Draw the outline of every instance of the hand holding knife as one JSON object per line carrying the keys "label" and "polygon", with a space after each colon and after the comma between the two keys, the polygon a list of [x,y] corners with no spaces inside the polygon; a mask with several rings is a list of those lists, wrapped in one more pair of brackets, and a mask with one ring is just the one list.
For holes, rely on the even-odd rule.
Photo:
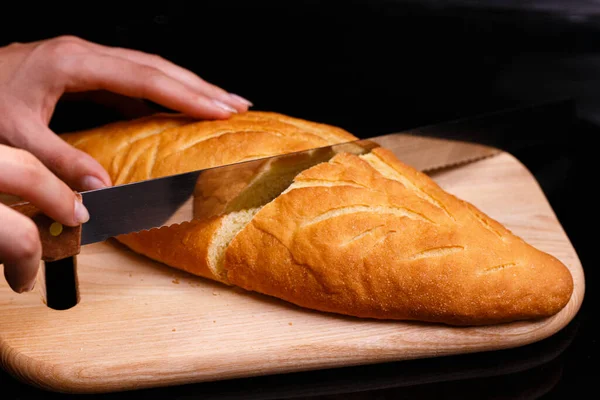
{"label": "hand holding knife", "polygon": [[[0,204],[0,260],[4,265],[4,276],[13,290],[19,293],[33,289],[42,253],[41,241],[60,231],[68,232],[80,230],[82,224],[89,220],[89,213],[81,201],[81,196],[74,192],[36,158],[28,152],[3,145],[0,146],[0,190],[30,200],[30,202],[13,204],[10,208]],[[40,233],[38,228],[44,228]]]}

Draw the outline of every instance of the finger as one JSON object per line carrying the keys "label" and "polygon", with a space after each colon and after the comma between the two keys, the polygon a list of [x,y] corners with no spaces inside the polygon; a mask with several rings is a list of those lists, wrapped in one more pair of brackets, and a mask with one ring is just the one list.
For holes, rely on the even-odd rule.
{"label": "finger", "polygon": [[[59,179],[36,158],[30,153],[21,149],[12,148],[4,145],[0,145],[0,192],[12,194],[30,202],[51,218],[67,226],[76,226],[87,221],[89,217],[88,212],[69,187]],[[6,224],[3,220],[1,225]]]}
{"label": "finger", "polygon": [[219,87],[206,81],[189,70],[182,67],[162,57],[135,50],[116,47],[111,47],[89,42],[89,46],[100,53],[128,60],[143,65],[155,68],[161,71],[170,77],[175,79],[199,92],[204,94],[209,97],[219,100],[233,107],[239,112],[243,112],[247,111],[249,107],[253,105],[250,101],[234,93],[230,93]]}
{"label": "finger", "polygon": [[0,243],[0,263],[4,263],[4,275],[7,282],[13,291],[20,293],[33,290],[39,268],[42,252],[42,248],[38,230],[36,226],[31,219],[0,203]]}
{"label": "finger", "polygon": [[158,69],[120,58],[106,55],[92,53],[73,58],[66,71],[70,78],[70,82],[65,89],[69,91],[96,90],[102,89],[132,97],[138,97],[147,99],[171,109],[184,113],[197,118],[216,119],[226,119],[238,110],[218,100],[209,98],[177,80],[170,77]]}
{"label": "finger", "polygon": [[8,142],[12,146],[26,150],[35,156],[59,178],[63,181],[73,190],[81,191],[92,190],[112,186],[111,178],[102,165],[90,155],[68,144],[52,131],[41,121],[32,116],[27,118],[27,113],[23,113],[12,128],[12,132],[4,133],[9,138]]}

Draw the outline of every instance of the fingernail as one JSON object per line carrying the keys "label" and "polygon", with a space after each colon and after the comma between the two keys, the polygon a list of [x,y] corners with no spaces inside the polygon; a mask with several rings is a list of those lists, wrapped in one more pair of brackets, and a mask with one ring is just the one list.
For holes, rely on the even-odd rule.
{"label": "fingernail", "polygon": [[36,280],[35,280],[25,289],[27,292],[31,292],[34,289],[36,284]]}
{"label": "fingernail", "polygon": [[244,103],[249,106],[253,106],[253,103],[246,99],[236,94],[232,93],[228,94],[233,98],[243,103]]}
{"label": "fingernail", "polygon": [[106,186],[101,180],[94,176],[88,176],[90,175],[83,177],[82,182],[83,190],[91,190],[100,189],[106,187]]}
{"label": "fingernail", "polygon": [[30,292],[35,288],[36,280],[32,280],[34,281],[28,285],[25,286],[21,288],[18,292],[19,293]]}
{"label": "fingernail", "polygon": [[74,213],[76,221],[81,224],[86,222],[90,219],[89,213],[85,206],[77,199],[75,199]]}
{"label": "fingernail", "polygon": [[234,108],[218,100],[213,100],[213,103],[220,108],[221,108],[226,111],[234,113],[237,113],[237,110]]}

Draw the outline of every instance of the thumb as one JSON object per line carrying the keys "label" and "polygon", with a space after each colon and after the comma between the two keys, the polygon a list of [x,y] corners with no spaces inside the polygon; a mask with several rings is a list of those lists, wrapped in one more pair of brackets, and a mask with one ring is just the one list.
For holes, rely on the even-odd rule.
{"label": "thumb", "polygon": [[34,155],[56,175],[74,190],[79,191],[93,190],[112,185],[110,176],[100,163],[88,154],[75,148],[66,142],[48,128],[43,122],[33,119],[24,119],[19,125],[17,134],[12,135],[11,145],[28,151]]}

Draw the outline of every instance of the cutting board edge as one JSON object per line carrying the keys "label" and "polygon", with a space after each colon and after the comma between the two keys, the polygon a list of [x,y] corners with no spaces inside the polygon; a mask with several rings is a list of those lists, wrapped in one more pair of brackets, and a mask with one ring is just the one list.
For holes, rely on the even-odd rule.
{"label": "cutting board edge", "polygon": [[[77,376],[77,368],[50,363],[32,358],[5,344],[3,339],[0,335],[0,358],[2,366],[7,372],[19,380],[41,389],[57,393],[74,394],[95,394],[113,392],[125,392],[140,389],[162,388],[172,386],[210,382],[224,381],[239,378],[246,378],[339,368],[384,363],[448,357],[465,354],[507,350],[522,347],[548,339],[562,330],[574,320],[581,306],[583,297],[581,292],[584,287],[580,287],[580,292],[574,291],[569,303],[558,314],[533,323],[538,325],[509,341],[490,349],[482,345],[469,348],[458,346],[442,352],[428,351],[413,353],[410,357],[400,356],[401,351],[396,355],[389,353],[385,356],[357,358],[350,356],[326,362],[298,364],[290,364],[285,367],[275,366],[261,370],[251,368],[251,361],[227,372],[216,372],[212,374],[194,374],[193,372],[171,379],[167,382],[156,379],[124,382],[117,377],[111,380],[100,378],[96,380],[72,378]],[[279,354],[283,360],[288,356],[285,346],[280,349],[271,349],[272,354],[284,350]],[[519,321],[489,328],[503,329],[504,327],[517,326],[525,321]],[[353,346],[344,347],[346,351],[365,349],[358,343]],[[47,373],[37,375],[31,371],[52,371],[51,375]],[[474,328],[486,330],[486,326]],[[323,350],[330,347],[323,345]],[[114,363],[112,367],[120,367]],[[128,363],[123,361],[123,367]]]}
{"label": "cutting board edge", "polygon": [[[157,380],[128,381],[125,383],[117,377],[111,380],[72,379],[77,375],[72,367],[57,365],[51,365],[47,362],[34,359],[10,348],[2,345],[3,340],[0,336],[0,356],[2,367],[15,378],[34,387],[56,393],[71,394],[100,394],[114,392],[128,392],[142,389],[163,388],[174,386],[223,381],[242,378],[247,378],[332,369],[346,367],[352,367],[388,363],[456,356],[466,354],[492,352],[513,349],[533,344],[549,338],[565,328],[576,316],[577,311],[568,312],[570,303],[556,315],[546,318],[541,322],[542,326],[537,335],[523,335],[526,339],[516,339],[511,343],[507,342],[492,349],[486,349],[474,347],[465,351],[465,347],[458,347],[452,350],[439,353],[432,352],[419,354],[415,353],[410,357],[399,358],[390,354],[386,357],[368,358],[361,359],[356,357],[340,358],[335,361],[326,362],[298,364],[291,363],[284,367],[279,366],[261,370],[250,368],[250,361],[234,370],[226,372],[217,372],[213,374],[192,374],[182,375],[178,378],[172,378],[168,382]],[[52,371],[52,374],[35,375],[23,371],[43,371]],[[561,319],[560,324],[550,322]],[[519,321],[505,325],[519,324]],[[356,351],[362,347],[355,346]],[[272,353],[278,349],[271,349]]]}

